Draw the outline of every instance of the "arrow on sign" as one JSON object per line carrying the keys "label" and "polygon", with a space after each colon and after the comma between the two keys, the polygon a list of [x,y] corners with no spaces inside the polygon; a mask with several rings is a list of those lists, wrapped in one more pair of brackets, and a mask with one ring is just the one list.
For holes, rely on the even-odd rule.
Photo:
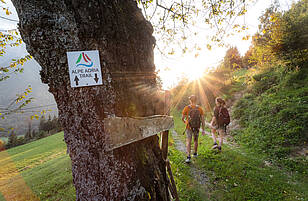
{"label": "arrow on sign", "polygon": [[77,76],[76,75],[74,81],[76,82],[76,86],[78,86],[78,82],[79,80]]}
{"label": "arrow on sign", "polygon": [[96,72],[95,74],[95,78],[94,79],[96,82],[97,83],[99,79],[97,76]]}

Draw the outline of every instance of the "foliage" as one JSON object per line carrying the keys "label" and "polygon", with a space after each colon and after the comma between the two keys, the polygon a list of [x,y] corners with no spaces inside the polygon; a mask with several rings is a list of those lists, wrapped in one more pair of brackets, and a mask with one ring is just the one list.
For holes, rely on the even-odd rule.
{"label": "foliage", "polygon": [[247,68],[251,68],[255,66],[256,66],[257,63],[252,59],[253,50],[253,46],[250,46],[249,50],[245,53],[244,57],[242,57],[242,64],[243,66],[241,67]]}
{"label": "foliage", "polygon": [[232,47],[228,49],[224,58],[223,64],[225,68],[234,69],[242,68],[243,67],[242,60],[241,56],[237,48],[236,47]]}
{"label": "foliage", "polygon": [[281,39],[281,50],[278,55],[286,62],[289,67],[294,68],[301,66],[301,67],[305,67],[304,64],[308,62],[308,11],[307,13],[308,7],[308,0],[302,0],[296,4],[293,4],[291,9],[284,14],[282,18],[284,24],[281,29],[281,32],[283,32],[283,35]]}
{"label": "foliage", "polygon": [[17,137],[14,131],[12,131],[8,139],[8,142],[6,146],[7,148],[12,147],[17,145]]}
{"label": "foliage", "polygon": [[[268,154],[272,160],[280,161],[284,166],[306,173],[308,172],[302,167],[308,163],[307,159],[303,157],[290,157],[298,148],[305,146],[308,141],[308,84],[307,56],[303,56],[307,48],[305,43],[299,45],[294,42],[299,38],[304,40],[307,31],[300,28],[297,26],[305,26],[304,23],[308,17],[306,0],[303,0],[293,5],[291,9],[283,14],[277,12],[273,9],[269,9],[262,17],[261,31],[262,29],[264,34],[258,36],[258,40],[254,42],[252,58],[260,58],[255,60],[259,69],[251,78],[246,94],[235,106],[233,112],[233,118],[239,119],[240,124],[244,128],[239,132],[234,132],[236,139],[254,149]],[[289,31],[292,26],[295,30]]]}
{"label": "foliage", "polygon": [[[11,114],[16,112],[30,103],[34,99],[28,96],[32,91],[31,86],[28,86],[23,93],[17,95],[17,97],[5,108],[0,108],[0,118],[3,119],[7,116]],[[20,58],[12,58],[8,65],[0,64],[5,66],[0,66],[0,83],[7,79],[11,77],[12,74],[22,73],[24,69],[23,66],[25,62],[32,59],[32,55],[27,55]],[[23,41],[22,40],[19,33],[16,29],[11,30],[4,30],[0,31],[0,57],[5,57],[6,49],[9,48],[13,48],[21,45]],[[1,11],[5,13],[8,17],[11,13],[8,8],[4,7],[6,3],[4,0],[1,0],[0,5]],[[2,20],[16,21],[8,18],[2,17]]]}
{"label": "foliage", "polygon": [[282,36],[280,29],[282,23],[281,20],[281,13],[277,12],[277,8],[273,7],[267,9],[263,15],[259,18],[261,23],[259,26],[259,31],[253,38],[252,45],[253,43],[252,52],[252,60],[257,64],[259,68],[261,67],[265,67],[269,62],[273,63],[277,58],[276,54],[280,49],[279,42]]}
{"label": "foliage", "polygon": [[225,38],[234,33],[238,33],[248,28],[243,24],[235,24],[234,22],[236,18],[245,14],[250,3],[255,2],[252,0],[246,1],[240,0],[218,1],[192,1],[188,0],[178,1],[168,1],[138,0],[139,7],[142,9],[146,19],[150,21],[154,29],[154,35],[160,39],[158,45],[159,45],[158,50],[163,54],[173,55],[177,53],[181,53],[184,54],[193,50],[196,52],[196,57],[201,49],[200,44],[200,40],[198,43],[188,39],[194,38],[198,33],[197,29],[201,22],[203,27],[204,25],[214,31],[207,33],[206,42],[204,46],[211,51],[212,45],[225,46]]}
{"label": "foliage", "polygon": [[51,121],[51,117],[50,114],[47,121],[46,121],[44,116],[43,116],[40,118],[39,131],[45,131],[49,133],[50,130],[53,129],[54,126],[52,120]]}
{"label": "foliage", "polygon": [[28,128],[27,133],[26,131],[24,138],[23,136],[19,136],[19,137],[15,134],[14,129],[9,134],[8,143],[5,145],[6,149],[7,149],[18,146],[37,140],[54,134],[59,132],[63,129],[58,121],[58,118],[54,116],[52,120],[50,114],[47,121],[44,116],[41,117],[38,132],[34,129],[32,129],[32,123],[33,122],[29,121]]}
{"label": "foliage", "polygon": [[16,98],[12,99],[14,100],[5,108],[0,108],[0,118],[3,119],[7,116],[14,113],[17,113],[23,108],[30,103],[33,99],[33,98],[28,95],[31,93],[32,93],[32,88],[30,85],[20,94],[16,94]]}
{"label": "foliage", "polygon": [[283,63],[288,68],[295,68],[298,66],[304,67],[304,65],[307,61],[308,55],[308,36],[308,0],[300,0],[297,4],[293,4],[291,9],[284,13],[280,12],[274,7],[269,8],[260,18],[261,23],[259,26],[259,31],[253,38],[252,54],[250,60],[257,64],[259,68],[266,68],[272,64]]}
{"label": "foliage", "polygon": [[[6,30],[0,31],[0,57],[4,56],[6,52],[5,50],[8,48],[16,47],[21,45],[23,41],[22,40],[17,30],[13,29],[15,30]],[[27,55],[26,56],[22,58],[12,59],[9,65],[5,66],[0,66],[0,81],[2,81],[9,78],[13,73],[18,73],[23,72],[23,66],[25,62],[33,58],[31,57],[33,56]],[[0,5],[1,10],[4,11],[7,16],[11,14],[11,12],[6,8]],[[2,18],[2,20],[11,20],[7,18],[6,18]],[[0,2],[0,3],[5,4],[5,2],[4,1]]]}

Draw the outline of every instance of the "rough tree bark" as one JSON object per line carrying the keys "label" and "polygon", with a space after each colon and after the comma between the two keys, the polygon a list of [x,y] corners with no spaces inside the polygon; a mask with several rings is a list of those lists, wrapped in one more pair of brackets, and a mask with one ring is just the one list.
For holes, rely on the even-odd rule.
{"label": "rough tree bark", "polygon": [[[112,116],[146,116],[156,114],[153,104],[156,88],[153,57],[153,51],[155,40],[152,35],[153,30],[151,24],[145,20],[135,1],[129,0],[44,0],[33,0],[29,1],[13,0],[20,19],[19,29],[28,51],[41,66],[41,81],[49,85],[49,91],[54,95],[59,111],[59,118],[64,130],[64,134],[72,164],[73,181],[76,189],[77,200],[157,200],[161,201],[170,200],[167,189],[168,185],[165,166],[158,143],[158,137],[151,137],[130,145],[125,146],[110,152],[107,151],[108,135],[104,130],[104,118]],[[66,51],[99,50],[103,81],[103,85],[90,87],[71,88],[70,85]]]}

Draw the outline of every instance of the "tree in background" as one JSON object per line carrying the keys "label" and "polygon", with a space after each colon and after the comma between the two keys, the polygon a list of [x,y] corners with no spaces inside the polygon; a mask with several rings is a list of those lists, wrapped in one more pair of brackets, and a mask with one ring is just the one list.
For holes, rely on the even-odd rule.
{"label": "tree in background", "polygon": [[228,49],[224,58],[223,63],[224,67],[227,68],[234,70],[237,69],[242,68],[243,64],[242,63],[242,59],[240,54],[237,48],[238,47],[232,47]]}
{"label": "tree in background", "polygon": [[259,27],[259,31],[253,38],[253,46],[249,49],[252,53],[247,60],[253,60],[256,64],[253,70],[249,71],[246,75],[251,82],[248,83],[247,92],[239,102],[235,104],[233,115],[234,119],[239,119],[240,124],[244,128],[241,135],[238,139],[254,149],[262,151],[268,154],[273,159],[293,169],[299,167],[308,161],[299,157],[289,156],[301,147],[306,147],[308,140],[307,132],[308,130],[308,104],[307,106],[308,98],[307,94],[308,88],[307,84],[308,72],[307,68],[308,50],[308,28],[308,0],[302,0],[292,5],[291,9],[284,12],[280,12],[274,7],[267,9],[265,13],[261,17],[261,23]]}
{"label": "tree in background", "polygon": [[9,148],[14,147],[18,145],[18,139],[16,134],[14,130],[13,129],[9,135],[8,142],[6,145],[6,148]]}
{"label": "tree in background", "polygon": [[253,50],[253,46],[250,46],[246,53],[245,54],[242,58],[242,64],[243,68],[250,68],[256,66],[257,63],[252,59]]}
{"label": "tree in background", "polygon": [[43,129],[45,131],[49,134],[50,134],[50,131],[54,128],[50,114],[48,117],[48,120],[46,121],[44,126]]}
{"label": "tree in background", "polygon": [[29,140],[33,139],[34,136],[32,136],[33,132],[32,131],[32,124],[31,119],[28,123],[28,129],[26,133],[24,139],[25,137],[25,141],[31,141]]}
{"label": "tree in background", "polygon": [[278,59],[277,54],[281,48],[280,42],[282,34],[281,31],[281,23],[282,25],[281,17],[281,13],[277,11],[277,8],[272,6],[271,8],[266,9],[265,13],[259,18],[261,23],[260,24],[258,33],[253,36],[252,41],[252,54],[250,60],[257,64],[259,68],[264,68],[270,63],[276,62]]}
{"label": "tree in background", "polygon": [[39,128],[39,131],[43,131],[45,126],[46,120],[44,115],[42,115],[40,119],[39,126],[38,130]]}
{"label": "tree in background", "polygon": [[52,128],[55,129],[56,132],[58,132],[62,131],[62,128],[58,119],[54,114],[54,116],[52,120]]}
{"label": "tree in background", "polygon": [[279,11],[277,7],[274,6],[266,10],[264,14],[260,18],[259,32],[253,36],[252,47],[248,50],[247,55],[243,61],[246,64],[248,60],[259,68],[267,68],[275,63],[277,64],[281,64],[289,68],[304,67],[308,59],[308,17],[307,13],[308,5],[308,0],[302,0],[297,3],[292,5],[291,9],[283,13]]}
{"label": "tree in background", "polygon": [[307,13],[308,7],[308,0],[302,0],[297,3],[292,5],[292,8],[283,14],[282,19],[283,24],[280,28],[280,30],[283,34],[281,35],[281,39],[279,40],[280,50],[278,53],[278,56],[283,59],[286,64],[287,64],[289,68],[294,68],[298,67],[305,68],[308,61],[308,11]]}

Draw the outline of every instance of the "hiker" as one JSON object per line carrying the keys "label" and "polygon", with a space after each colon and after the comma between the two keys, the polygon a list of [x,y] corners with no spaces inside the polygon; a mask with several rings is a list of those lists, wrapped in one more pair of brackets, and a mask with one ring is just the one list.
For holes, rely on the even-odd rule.
{"label": "hiker", "polygon": [[185,106],[182,112],[182,121],[186,124],[186,128],[184,132],[186,131],[186,142],[187,158],[184,162],[189,163],[191,159],[191,147],[192,135],[194,138],[194,150],[193,157],[197,157],[198,141],[198,140],[200,125],[202,125],[202,135],[204,135],[205,134],[204,127],[205,126],[204,121],[204,113],[201,107],[197,105],[196,104],[197,99],[195,95],[192,95],[189,97],[190,105]]}
{"label": "hiker", "polygon": [[[223,143],[223,139],[226,134],[226,127],[230,122],[230,118],[228,110],[225,107],[225,101],[221,98],[217,97],[215,100],[216,107],[215,105],[214,110],[214,114],[211,122],[212,130],[212,136],[214,143],[212,149],[216,149],[221,150],[221,147]],[[217,144],[216,139],[216,132],[218,133],[220,138],[219,143],[219,145]]]}

